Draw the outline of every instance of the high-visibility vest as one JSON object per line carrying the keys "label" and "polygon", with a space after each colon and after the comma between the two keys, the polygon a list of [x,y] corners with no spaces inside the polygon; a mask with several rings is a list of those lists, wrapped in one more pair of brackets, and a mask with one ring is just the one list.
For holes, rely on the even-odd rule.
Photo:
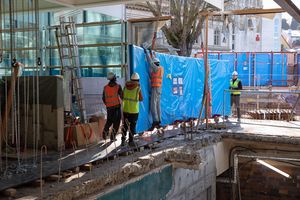
{"label": "high-visibility vest", "polygon": [[111,87],[107,85],[104,87],[105,99],[105,104],[107,107],[111,107],[116,106],[121,104],[118,92],[120,87],[118,84],[116,85],[112,87]]}
{"label": "high-visibility vest", "polygon": [[130,90],[125,87],[124,89],[123,102],[123,112],[128,113],[135,114],[139,113],[139,97],[140,87],[137,87],[131,90]]}
{"label": "high-visibility vest", "polygon": [[[232,79],[230,81],[230,88],[233,90],[238,88],[238,85],[240,81],[239,79],[236,79],[234,83]],[[231,91],[231,94],[235,95],[239,95],[242,93],[239,91]]]}
{"label": "high-visibility vest", "polygon": [[162,82],[164,71],[163,67],[159,66],[156,73],[153,71],[151,74],[151,86],[154,87],[160,87],[162,86]]}

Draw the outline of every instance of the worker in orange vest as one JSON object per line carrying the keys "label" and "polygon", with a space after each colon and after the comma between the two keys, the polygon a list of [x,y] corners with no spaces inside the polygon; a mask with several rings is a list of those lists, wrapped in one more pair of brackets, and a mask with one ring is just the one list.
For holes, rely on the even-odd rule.
{"label": "worker in orange vest", "polygon": [[147,51],[144,47],[144,51],[146,55],[147,60],[151,67],[151,103],[150,107],[152,116],[153,122],[151,129],[153,129],[156,127],[160,126],[161,120],[161,116],[160,101],[162,90],[162,85],[164,70],[162,66],[160,66],[160,62],[158,58],[154,57],[151,59],[147,52]]}
{"label": "worker in orange vest", "polygon": [[104,127],[103,134],[103,138],[106,139],[109,134],[109,129],[113,124],[113,129],[109,139],[112,141],[116,141],[116,135],[119,129],[121,118],[121,106],[122,92],[122,88],[116,81],[116,76],[113,72],[109,72],[107,76],[108,81],[110,82],[104,87],[102,99],[105,105],[106,105],[107,113],[107,118],[106,123]]}

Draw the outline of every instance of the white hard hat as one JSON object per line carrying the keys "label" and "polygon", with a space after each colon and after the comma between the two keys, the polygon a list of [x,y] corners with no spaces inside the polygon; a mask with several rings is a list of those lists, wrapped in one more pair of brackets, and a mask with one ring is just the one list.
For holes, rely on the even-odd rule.
{"label": "white hard hat", "polygon": [[139,81],[140,77],[138,73],[133,73],[131,77],[131,80],[134,81]]}
{"label": "white hard hat", "polygon": [[108,80],[113,80],[115,77],[116,76],[114,72],[108,72],[107,77]]}
{"label": "white hard hat", "polygon": [[236,72],[235,70],[232,74],[232,76],[236,75],[237,77],[238,73],[237,70]]}
{"label": "white hard hat", "polygon": [[153,58],[153,63],[160,63],[160,60],[157,58]]}

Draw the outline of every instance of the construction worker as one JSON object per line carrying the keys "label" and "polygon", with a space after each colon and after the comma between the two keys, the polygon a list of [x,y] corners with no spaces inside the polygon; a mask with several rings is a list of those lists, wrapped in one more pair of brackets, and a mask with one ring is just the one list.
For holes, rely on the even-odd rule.
{"label": "construction worker", "polygon": [[162,90],[162,82],[163,78],[164,70],[162,66],[160,66],[160,62],[158,58],[155,58],[155,57],[151,59],[147,52],[148,51],[144,48],[143,48],[146,55],[147,60],[151,67],[151,103],[150,107],[152,116],[153,122],[151,129],[153,129],[158,126],[160,126],[161,120],[161,116],[160,101]]}
{"label": "construction worker", "polygon": [[116,77],[115,73],[111,72],[110,71],[107,75],[107,79],[109,80],[109,83],[104,87],[102,100],[106,106],[107,110],[107,119],[103,132],[103,138],[106,139],[109,134],[109,129],[113,124],[112,134],[111,132],[110,139],[112,141],[116,141],[116,135],[119,129],[121,118],[121,106],[122,92],[122,88],[116,81]]}
{"label": "construction worker", "polygon": [[241,80],[238,79],[238,74],[235,70],[232,74],[232,79],[230,81],[230,88],[229,88],[231,91],[231,107],[232,107],[234,103],[237,111],[237,114],[238,122],[240,122],[241,115],[240,110],[240,96],[241,92],[239,91],[233,91],[236,90],[242,90],[242,84]]}
{"label": "construction worker", "polygon": [[135,144],[133,140],[133,137],[136,133],[136,124],[138,119],[139,111],[139,102],[143,100],[143,99],[139,82],[140,78],[138,73],[133,73],[130,81],[126,82],[123,92],[123,115],[124,121],[122,131],[122,141],[121,146],[125,146],[126,137],[128,129],[129,129],[129,146],[134,146]]}

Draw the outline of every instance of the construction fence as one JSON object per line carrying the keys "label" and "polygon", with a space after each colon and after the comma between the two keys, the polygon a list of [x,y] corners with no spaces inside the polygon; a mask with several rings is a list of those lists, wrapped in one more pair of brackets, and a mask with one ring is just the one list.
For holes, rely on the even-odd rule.
{"label": "construction fence", "polygon": [[[245,123],[248,119],[271,120],[284,120],[286,121],[299,120],[300,114],[300,90],[278,90],[274,91],[270,90],[241,90],[240,101],[240,107],[241,117]],[[227,101],[230,94],[230,90],[226,89],[228,90],[224,90],[224,109],[230,107],[231,101]],[[237,117],[237,111],[235,105],[233,105],[229,114],[233,117]],[[228,110],[223,109],[223,114],[224,116],[228,114]]]}
{"label": "construction fence", "polygon": [[[276,86],[283,87],[297,85],[299,80],[300,72],[300,57],[297,53],[279,52],[239,52],[235,53],[229,52],[213,52],[208,55],[209,59],[225,60],[229,60],[229,68],[231,72],[236,71],[239,73],[239,78],[241,79],[244,86],[254,87],[267,86]],[[201,57],[201,55],[197,54],[196,57]]]}
{"label": "construction fence", "polygon": [[[157,53],[156,55],[160,60],[161,65],[164,69],[163,85],[162,89],[161,102],[162,124],[170,124],[177,120],[186,120],[190,118],[198,118],[202,102],[204,85],[205,71],[203,59],[187,57],[181,57],[172,55]],[[144,100],[140,104],[140,110],[137,128],[138,132],[146,130],[152,125],[152,119],[150,109],[150,99],[151,95],[150,78],[150,69],[143,51],[140,47],[131,46],[132,50],[133,69],[130,71],[138,72],[141,78],[140,83]],[[229,61],[217,60],[211,59],[210,61],[211,79],[210,79],[212,98],[212,113],[222,113],[223,109],[223,91],[229,88],[229,80],[231,76],[231,72],[229,68]],[[230,107],[226,108],[227,112],[230,112]]]}
{"label": "construction fence", "polygon": [[[211,114],[227,115],[231,115],[230,98],[230,93],[228,92],[231,75],[235,68],[238,72],[244,86],[266,86],[271,83],[275,86],[288,86],[289,78],[288,66],[292,66],[287,62],[288,54],[266,53],[263,54],[241,53],[239,54],[209,54],[209,61],[210,73],[209,82],[211,93]],[[190,118],[198,118],[202,103],[205,73],[204,60],[200,58],[182,57],[159,53],[155,53],[164,69],[163,84],[161,98],[161,102],[162,124],[170,124],[177,120],[186,120]],[[137,128],[138,132],[146,130],[152,125],[152,119],[150,109],[150,99],[151,95],[150,78],[150,67],[146,60],[146,58],[142,48],[130,45],[129,50],[131,53],[131,72],[138,72],[141,78],[140,83],[144,100],[140,104],[140,110]],[[268,95],[265,100],[263,93],[255,94],[242,94],[241,101],[242,113],[243,117],[251,118],[250,112],[263,112],[262,108],[268,108],[268,113],[272,109],[281,109],[283,113],[285,108],[291,110],[293,102],[288,102],[287,99],[293,99],[295,102],[295,95],[289,95],[287,91],[280,94]],[[283,98],[284,100],[278,102],[273,99]],[[266,116],[265,119],[277,118],[272,115],[272,117]],[[298,65],[292,64],[297,67],[298,71]],[[256,100],[259,96],[260,100]],[[273,102],[273,104],[267,104]]]}

